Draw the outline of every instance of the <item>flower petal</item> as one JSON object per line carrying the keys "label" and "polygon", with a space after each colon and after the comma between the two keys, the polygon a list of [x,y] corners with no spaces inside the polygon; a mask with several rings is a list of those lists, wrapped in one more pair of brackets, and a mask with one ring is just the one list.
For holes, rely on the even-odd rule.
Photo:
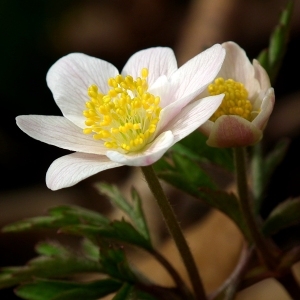
{"label": "flower petal", "polygon": [[72,186],[85,179],[95,174],[105,170],[121,166],[123,165],[110,161],[106,156],[98,155],[86,154],[77,152],[59,158],[52,163],[47,172],[46,177],[46,181],[47,187],[52,190],[56,190]]}
{"label": "flower petal", "polygon": [[67,150],[98,154],[103,154],[108,150],[101,141],[96,141],[90,136],[83,134],[82,129],[78,127],[66,118],[58,116],[25,115],[23,116],[19,116],[15,119],[19,128],[31,137],[38,140]]}
{"label": "flower petal", "polygon": [[238,116],[230,115],[223,115],[216,120],[213,127],[206,144],[212,147],[217,147],[221,148],[234,147],[248,146],[254,144],[259,141],[262,137],[262,131],[260,130],[250,122],[243,118]]}
{"label": "flower petal", "polygon": [[170,77],[177,69],[177,64],[175,56],[173,50],[169,48],[165,47],[158,47],[154,48],[151,48],[144,50],[139,51],[130,57],[123,69],[122,74],[125,75],[130,75],[134,78],[141,77],[141,71],[143,68],[147,68],[149,72],[148,77],[148,82],[149,88],[156,80],[156,79],[163,75]]}
{"label": "flower petal", "polygon": [[221,103],[224,96],[224,94],[220,94],[222,95],[211,96],[201,99],[190,104],[185,107],[174,120],[166,126],[165,130],[171,130],[174,136],[174,143],[182,139],[192,132],[200,126],[211,117],[211,116],[217,109]]}
{"label": "flower petal", "polygon": [[115,77],[118,73],[118,70],[111,64],[105,61],[79,53],[73,53],[59,59],[49,70],[47,74],[47,83],[53,94],[54,99],[61,110],[64,116],[81,128],[85,127],[84,123],[85,117],[81,114],[85,108],[85,103],[88,99],[87,90],[90,85],[95,84],[98,86],[100,91],[104,93],[108,91],[107,79],[111,77]]}
{"label": "flower petal", "polygon": [[252,122],[252,124],[259,128],[263,130],[267,124],[269,118],[272,112],[275,102],[275,97],[274,90],[273,88],[269,88],[264,98],[263,98],[261,106],[260,111],[256,117]]}
{"label": "flower petal", "polygon": [[107,151],[106,155],[113,161],[124,165],[133,166],[145,166],[150,165],[160,159],[163,155],[174,143],[174,137],[171,131],[168,131],[163,133],[159,136],[145,149],[141,152],[137,153],[124,154],[114,151]]}
{"label": "flower petal", "polygon": [[169,104],[175,101],[179,101],[183,105],[178,105],[179,110],[201,93],[216,76],[221,68],[225,55],[225,50],[220,44],[216,44],[193,58],[186,63],[175,72],[170,79],[172,86],[172,92],[169,96]]}
{"label": "flower petal", "polygon": [[222,77],[226,79],[232,79],[239,82],[243,83],[249,94],[249,99],[255,96],[258,91],[260,87],[258,82],[255,78],[254,68],[246,54],[244,50],[235,43],[233,42],[226,42],[221,45],[226,49],[226,56],[218,77]]}
{"label": "flower petal", "polygon": [[255,58],[253,61],[253,64],[255,72],[255,76],[259,82],[260,83],[260,87],[264,94],[271,86],[271,85],[269,77],[266,71]]}

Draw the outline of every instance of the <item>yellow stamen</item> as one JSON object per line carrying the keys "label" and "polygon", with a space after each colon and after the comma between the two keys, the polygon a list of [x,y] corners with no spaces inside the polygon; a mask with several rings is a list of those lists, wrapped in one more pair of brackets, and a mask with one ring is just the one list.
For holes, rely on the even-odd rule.
{"label": "yellow stamen", "polygon": [[216,121],[220,116],[225,115],[237,115],[242,117],[250,121],[254,120],[251,113],[253,109],[251,103],[248,99],[248,92],[242,83],[234,81],[233,79],[223,80],[225,79],[221,77],[216,79],[213,83],[208,86],[208,91],[210,95],[218,95],[224,93],[225,95],[221,104],[217,111],[214,113],[210,119],[212,121]]}
{"label": "yellow stamen", "polygon": [[93,134],[93,139],[104,141],[104,145],[109,149],[114,149],[121,152],[130,152],[137,151],[144,147],[148,142],[151,136],[155,133],[161,110],[160,103],[160,98],[149,93],[147,80],[148,74],[148,69],[144,68],[141,71],[141,77],[135,79],[129,75],[125,77],[119,74],[114,78],[108,78],[108,85],[111,89],[105,94],[101,93],[96,85],[91,85],[88,89],[87,93],[90,98],[86,103],[86,109],[82,112],[86,119],[85,123],[87,127],[83,131],[84,134]]}

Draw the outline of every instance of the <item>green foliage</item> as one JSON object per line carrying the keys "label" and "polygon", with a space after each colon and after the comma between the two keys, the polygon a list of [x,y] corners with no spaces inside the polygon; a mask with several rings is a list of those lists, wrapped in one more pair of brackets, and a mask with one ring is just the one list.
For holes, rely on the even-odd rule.
{"label": "green foliage", "polygon": [[36,249],[40,256],[28,262],[28,264],[22,267],[9,267],[1,269],[0,278],[0,288],[10,287],[26,281],[31,281],[34,277],[49,278],[55,278],[62,277],[79,272],[102,272],[103,270],[102,266],[97,260],[93,260],[85,256],[85,252],[78,254],[55,242],[44,242],[37,245]]}
{"label": "green foliage", "polygon": [[4,232],[16,232],[35,229],[52,228],[60,228],[64,226],[79,224],[92,224],[96,226],[103,226],[109,224],[110,220],[100,214],[80,207],[74,206],[67,206],[63,205],[48,210],[48,216],[44,216],[36,217],[16,222],[12,224],[6,226],[1,230]]}
{"label": "green foliage", "polygon": [[95,186],[100,193],[106,195],[114,205],[124,212],[128,215],[135,226],[137,231],[141,234],[150,246],[151,242],[148,228],[144,214],[142,208],[142,202],[140,197],[135,189],[132,189],[131,193],[132,199],[132,205],[127,201],[119,190],[116,186],[103,183],[99,183]]}
{"label": "green foliage", "polygon": [[271,213],[265,222],[263,226],[263,231],[265,235],[270,235],[275,233],[283,229],[299,223],[300,223],[300,197],[292,199],[289,199],[279,204]]}
{"label": "green foliage", "polygon": [[290,0],[287,4],[286,8],[283,11],[280,17],[279,23],[274,30],[271,36],[268,49],[263,50],[259,56],[258,59],[261,64],[266,70],[270,77],[272,83],[274,83],[276,77],[282,62],[285,53],[290,31],[291,18],[293,10],[294,1]]}
{"label": "green foliage", "polygon": [[158,300],[158,299],[143,292],[131,285],[126,283],[122,287],[114,297],[113,300]]}
{"label": "green foliage", "polygon": [[107,279],[86,283],[79,283],[67,281],[60,281],[40,279],[35,279],[32,283],[28,283],[19,287],[16,291],[16,294],[24,299],[33,300],[66,300],[70,299],[75,300],[95,300],[117,291],[121,287],[122,283],[118,281],[111,279]]}

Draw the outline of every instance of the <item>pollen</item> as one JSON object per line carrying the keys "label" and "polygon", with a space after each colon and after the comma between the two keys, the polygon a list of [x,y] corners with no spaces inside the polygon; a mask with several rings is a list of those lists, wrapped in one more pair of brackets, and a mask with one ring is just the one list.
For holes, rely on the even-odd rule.
{"label": "pollen", "polygon": [[225,79],[221,77],[216,79],[213,83],[208,86],[208,91],[210,95],[214,95],[225,94],[222,102],[218,109],[212,116],[210,120],[214,122],[222,115],[237,115],[242,117],[248,120],[248,121],[252,121],[253,117],[252,105],[248,98],[248,92],[242,83],[235,81],[232,79],[223,80]]}
{"label": "pollen", "polygon": [[85,124],[87,127],[83,129],[83,134],[92,134],[95,140],[102,140],[107,148],[115,150],[124,153],[140,151],[149,141],[156,131],[157,124],[159,120],[161,108],[160,105],[160,98],[148,92],[148,69],[144,68],[140,72],[141,77],[134,78],[129,75],[125,76],[119,75],[113,78],[109,78],[107,82],[110,90],[105,94],[100,91],[97,85],[94,84],[88,87],[87,93],[90,99],[86,102],[86,109],[82,112],[86,119]]}

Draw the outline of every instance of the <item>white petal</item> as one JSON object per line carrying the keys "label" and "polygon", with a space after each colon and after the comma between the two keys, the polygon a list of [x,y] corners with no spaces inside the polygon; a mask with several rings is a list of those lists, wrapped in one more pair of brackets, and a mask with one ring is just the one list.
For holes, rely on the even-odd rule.
{"label": "white petal", "polygon": [[155,82],[147,91],[155,96],[159,96],[160,98],[160,106],[163,108],[167,105],[168,101],[168,96],[170,93],[171,86],[166,76],[160,76]]}
{"label": "white petal", "polygon": [[264,98],[263,97],[262,103],[259,114],[257,116],[252,122],[254,125],[263,130],[267,124],[269,118],[272,112],[275,102],[275,98],[274,89],[272,88],[270,88],[267,92]]}
{"label": "white petal", "polygon": [[142,152],[136,153],[124,154],[114,151],[109,151],[105,154],[113,161],[124,165],[133,166],[145,166],[150,165],[160,159],[163,155],[174,143],[174,137],[171,131],[168,131],[163,133],[159,136],[146,148]]}
{"label": "white petal", "polygon": [[264,94],[271,86],[270,79],[266,71],[255,58],[253,61],[253,64],[255,72],[255,76],[259,82],[260,83],[260,87]]}
{"label": "white petal", "polygon": [[171,130],[174,136],[174,143],[182,139],[199,127],[212,116],[212,115],[217,109],[221,103],[224,96],[222,93],[221,95],[211,96],[202,99],[192,103],[185,107],[180,113],[172,122],[167,125],[166,130]]}
{"label": "white petal", "polygon": [[255,77],[254,67],[249,60],[244,50],[235,43],[233,42],[226,42],[221,45],[226,49],[226,56],[220,72],[218,76],[222,77],[225,79],[232,79],[239,82],[243,83],[248,92],[250,99],[256,95],[260,89],[259,84]]}
{"label": "white petal", "polygon": [[188,102],[192,100],[204,90],[212,80],[214,80],[220,69],[224,60],[225,54],[225,49],[221,45],[217,44],[204,51],[190,60],[181,67],[172,75],[171,79],[172,88],[172,92],[169,96],[169,104],[176,100],[180,102],[183,99],[185,99],[185,103],[181,107],[181,108],[185,106]]}
{"label": "white petal", "polygon": [[95,174],[105,170],[121,166],[122,165],[111,161],[105,156],[88,154],[80,153],[77,152],[72,154],[61,157],[54,161],[49,168],[46,175],[46,183],[48,187],[52,190],[56,190],[72,186],[85,179]]}
{"label": "white petal", "polygon": [[107,79],[111,77],[115,77],[118,73],[118,70],[111,64],[105,61],[79,53],[73,53],[59,59],[49,70],[47,74],[47,83],[53,94],[54,99],[61,110],[64,116],[83,129],[85,118],[82,113],[85,108],[85,103],[89,98],[87,94],[88,87],[94,83],[98,86],[100,91],[104,93],[108,91]]}
{"label": "white petal", "polygon": [[95,141],[91,135],[87,135],[83,134],[82,129],[75,125],[70,121],[63,117],[55,116],[27,115],[23,116],[19,116],[15,119],[19,128],[31,137],[38,140],[67,150],[98,154],[103,154],[108,150],[101,141]]}
{"label": "white petal", "polygon": [[149,88],[156,80],[156,79],[163,75],[170,77],[177,69],[177,64],[175,56],[173,50],[169,48],[163,47],[157,47],[155,48],[151,48],[144,50],[138,52],[131,56],[126,64],[123,69],[122,74],[126,75],[130,75],[134,78],[141,77],[141,71],[143,68],[147,68],[149,72],[148,77],[148,82]]}

